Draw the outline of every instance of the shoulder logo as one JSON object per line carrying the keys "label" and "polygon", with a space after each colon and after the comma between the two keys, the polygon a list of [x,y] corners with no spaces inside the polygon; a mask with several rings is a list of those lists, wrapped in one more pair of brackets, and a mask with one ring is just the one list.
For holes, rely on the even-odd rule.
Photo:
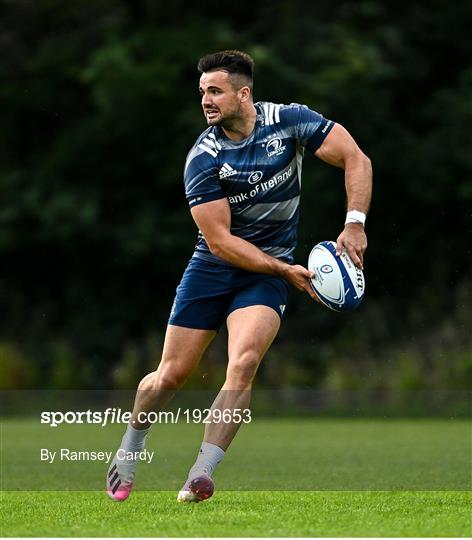
{"label": "shoulder logo", "polygon": [[217,156],[219,151],[221,150],[222,146],[213,133],[209,133],[207,137],[203,138],[203,140],[198,144],[198,148],[206,152],[215,158]]}
{"label": "shoulder logo", "polygon": [[272,103],[263,103],[262,106],[264,114],[264,125],[272,125],[280,122],[280,111],[281,105]]}
{"label": "shoulder logo", "polygon": [[232,176],[238,174],[238,172],[232,168],[229,164],[225,163],[224,163],[222,167],[220,168],[219,173],[219,178],[221,179]]}
{"label": "shoulder logo", "polygon": [[286,307],[286,305],[279,305],[279,308],[282,315],[283,315]]}
{"label": "shoulder logo", "polygon": [[258,171],[260,170],[251,172],[248,178],[248,182],[251,184],[254,184],[258,182],[262,179],[263,175],[262,171]]}
{"label": "shoulder logo", "polygon": [[282,140],[278,137],[276,137],[269,140],[266,145],[266,149],[268,157],[274,156],[274,155],[278,156],[282,154],[287,146],[283,145],[282,144]]}

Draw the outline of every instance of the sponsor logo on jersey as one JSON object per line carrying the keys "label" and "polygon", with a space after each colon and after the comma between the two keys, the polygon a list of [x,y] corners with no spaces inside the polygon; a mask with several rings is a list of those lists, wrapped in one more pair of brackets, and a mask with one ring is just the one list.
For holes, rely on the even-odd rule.
{"label": "sponsor logo on jersey", "polygon": [[282,145],[282,141],[279,137],[275,137],[268,141],[266,145],[266,149],[268,157],[274,156],[274,155],[278,156],[282,154],[286,148],[286,146]]}
{"label": "sponsor logo on jersey", "polygon": [[329,119],[326,124],[322,130],[322,133],[325,133],[329,127],[332,123],[331,119],[330,121]]}
{"label": "sponsor logo on jersey", "polygon": [[197,202],[199,202],[203,199],[202,198],[201,196],[194,198],[189,201],[189,204],[190,206]]}
{"label": "sponsor logo on jersey", "polygon": [[283,315],[286,307],[286,305],[279,305],[279,308],[282,315]]}
{"label": "sponsor logo on jersey", "polygon": [[254,184],[258,182],[262,179],[263,175],[262,171],[258,171],[260,170],[251,172],[248,178],[248,182],[251,184]]}
{"label": "sponsor logo on jersey", "polygon": [[229,164],[225,163],[224,163],[219,172],[219,178],[221,179],[238,174],[238,172],[232,168]]}
{"label": "sponsor logo on jersey", "polygon": [[202,197],[195,197],[195,199],[190,199],[188,203],[189,203],[190,206],[192,206],[192,204],[196,204],[194,203],[199,202],[204,198]]}
{"label": "sponsor logo on jersey", "polygon": [[268,191],[276,187],[282,182],[286,181],[291,176],[292,172],[292,167],[291,167],[282,174],[276,175],[270,179],[266,181],[259,183],[253,187],[250,191],[240,193],[236,195],[229,196],[228,200],[230,204],[241,203],[245,201],[248,201],[263,192]]}

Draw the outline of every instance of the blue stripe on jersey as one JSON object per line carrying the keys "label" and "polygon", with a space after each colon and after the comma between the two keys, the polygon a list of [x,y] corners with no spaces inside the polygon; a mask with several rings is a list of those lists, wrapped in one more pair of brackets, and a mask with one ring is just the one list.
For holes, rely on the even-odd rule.
{"label": "blue stripe on jersey", "polygon": [[[332,121],[324,119],[321,115],[300,104],[283,105],[261,102],[255,104],[257,113],[255,129],[247,139],[237,142],[230,140],[218,126],[210,127],[202,133],[187,156],[184,174],[186,196],[191,207],[222,198],[228,199],[231,210],[231,229],[232,233],[254,244],[270,255],[291,262],[293,252],[296,247],[301,179],[301,164],[305,147],[314,154],[334,125]],[[199,231],[195,256],[218,262],[225,262],[211,254],[203,236]]]}

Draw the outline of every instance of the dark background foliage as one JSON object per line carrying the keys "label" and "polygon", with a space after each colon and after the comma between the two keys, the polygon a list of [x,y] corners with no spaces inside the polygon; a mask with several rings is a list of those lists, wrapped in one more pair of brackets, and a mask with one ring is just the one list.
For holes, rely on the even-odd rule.
{"label": "dark background foliage", "polygon": [[[368,0],[336,2],[242,1],[217,7],[214,2],[78,0],[14,0],[0,2],[0,254],[0,297],[3,316],[0,325],[0,374],[3,387],[134,387],[140,376],[157,365],[165,326],[176,285],[191,254],[196,234],[183,193],[182,170],[186,153],[205,126],[198,100],[196,62],[202,54],[225,48],[242,48],[256,59],[255,99],[303,103],[347,127],[374,164],[374,196],[367,229],[369,244],[366,260],[367,295],[361,309],[349,315],[332,314],[293,290],[284,325],[258,376],[259,386],[295,386],[325,388],[468,388],[472,374],[472,233],[472,7],[471,3],[415,2],[401,6]],[[302,214],[297,261],[303,264],[313,243],[336,238],[343,225],[345,202],[342,172],[306,155],[304,163]],[[224,367],[224,331],[190,384],[219,385]]]}

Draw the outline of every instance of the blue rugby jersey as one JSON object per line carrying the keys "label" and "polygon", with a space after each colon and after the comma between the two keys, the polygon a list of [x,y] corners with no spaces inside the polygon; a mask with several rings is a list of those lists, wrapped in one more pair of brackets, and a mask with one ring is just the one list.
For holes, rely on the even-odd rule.
{"label": "blue rugby jersey", "polygon": [[[301,183],[302,160],[305,147],[314,154],[332,128],[334,123],[303,105],[295,104],[285,105],[259,101],[255,105],[257,113],[255,128],[251,135],[242,141],[236,142],[228,138],[219,126],[211,126],[201,134],[187,156],[184,173],[185,191],[190,207],[226,197],[231,207],[231,233],[252,243],[269,255],[289,262],[293,262],[293,252],[296,246]],[[194,256],[222,264],[222,259],[212,255],[203,236],[199,230]]]}

